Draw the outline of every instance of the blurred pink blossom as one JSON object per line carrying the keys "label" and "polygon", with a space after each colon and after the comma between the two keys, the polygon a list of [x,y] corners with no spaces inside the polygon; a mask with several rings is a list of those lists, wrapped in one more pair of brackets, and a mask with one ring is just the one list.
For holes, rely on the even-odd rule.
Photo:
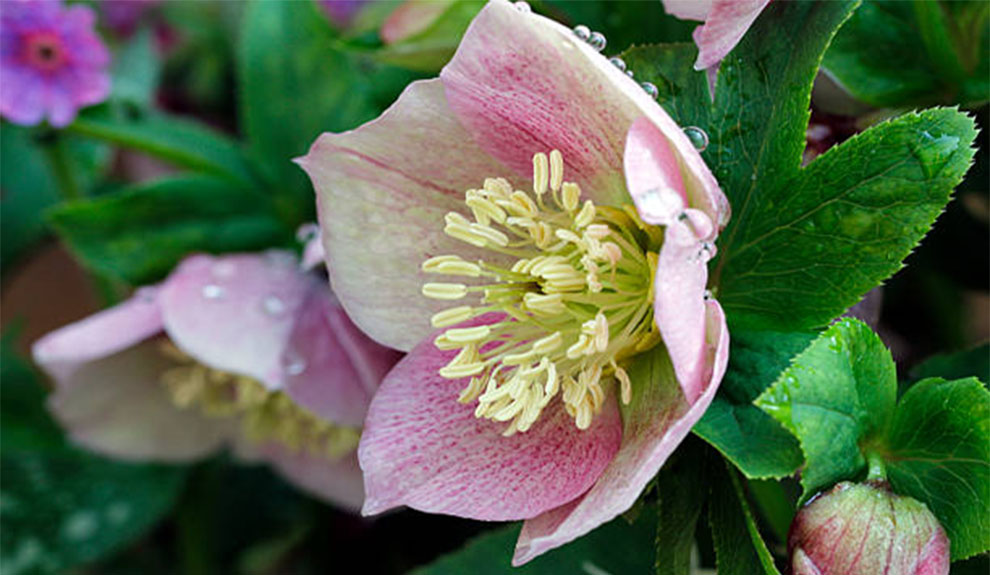
{"label": "blurred pink blossom", "polygon": [[694,69],[703,70],[716,66],[739,42],[770,0],[663,0],[666,11],[679,19],[703,21],[705,23],[694,31],[693,37],[699,49],[699,53]]}

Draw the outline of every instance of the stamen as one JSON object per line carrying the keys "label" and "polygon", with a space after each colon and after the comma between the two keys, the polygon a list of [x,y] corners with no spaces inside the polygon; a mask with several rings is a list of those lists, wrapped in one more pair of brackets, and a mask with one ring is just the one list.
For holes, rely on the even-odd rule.
{"label": "stamen", "polygon": [[422,290],[423,295],[434,299],[449,300],[455,300],[463,298],[467,293],[467,286],[463,284],[447,283],[428,283],[423,285]]}

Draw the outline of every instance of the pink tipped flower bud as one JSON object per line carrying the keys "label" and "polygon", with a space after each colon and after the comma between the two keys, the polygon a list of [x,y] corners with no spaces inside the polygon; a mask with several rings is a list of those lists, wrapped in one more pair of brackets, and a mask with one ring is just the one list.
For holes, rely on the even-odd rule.
{"label": "pink tipped flower bud", "polygon": [[813,500],[797,514],[790,531],[788,545],[794,575],[947,575],[949,571],[949,541],[937,520],[924,504],[913,499],[892,494],[886,484],[874,483],[856,484],[844,482]]}

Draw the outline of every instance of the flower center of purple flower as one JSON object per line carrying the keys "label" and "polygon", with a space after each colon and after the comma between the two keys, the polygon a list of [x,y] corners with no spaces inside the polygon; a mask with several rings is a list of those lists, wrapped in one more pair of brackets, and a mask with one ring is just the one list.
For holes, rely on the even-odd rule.
{"label": "flower center of purple flower", "polygon": [[311,455],[337,459],[353,451],[359,442],[360,432],[355,428],[339,426],[319,418],[294,402],[285,393],[269,390],[254,379],[210,368],[197,362],[170,342],[164,342],[160,349],[164,356],[178,364],[162,374],[161,381],[176,406],[182,409],[198,408],[207,417],[238,419],[244,434],[251,442],[262,443],[273,441],[280,443],[293,452],[304,452]]}
{"label": "flower center of purple flower", "polygon": [[[548,155],[541,153],[534,155],[533,195],[513,188],[506,179],[487,178],[482,188],[465,192],[465,203],[474,220],[455,212],[446,214],[446,235],[492,253],[493,258],[468,261],[454,254],[434,257],[422,263],[423,272],[475,278],[473,283],[426,283],[422,294],[434,299],[457,300],[474,295],[481,305],[462,305],[439,312],[432,317],[433,327],[448,329],[434,341],[437,348],[461,351],[438,373],[448,379],[471,378],[458,399],[463,403],[478,401],[475,416],[509,423],[504,435],[527,431],[558,394],[577,427],[585,430],[603,406],[609,386],[616,380],[623,403],[631,401],[631,381],[620,363],[660,342],[653,320],[652,289],[657,257],[648,247],[655,243],[632,209],[598,207],[590,200],[582,201],[578,184],[564,181],[563,157],[556,149]],[[467,327],[452,327],[487,314],[499,314],[500,321]]]}
{"label": "flower center of purple flower", "polygon": [[25,43],[26,59],[31,66],[37,69],[48,72],[59,69],[66,62],[66,55],[61,40],[56,34],[48,32],[39,32],[30,34]]}

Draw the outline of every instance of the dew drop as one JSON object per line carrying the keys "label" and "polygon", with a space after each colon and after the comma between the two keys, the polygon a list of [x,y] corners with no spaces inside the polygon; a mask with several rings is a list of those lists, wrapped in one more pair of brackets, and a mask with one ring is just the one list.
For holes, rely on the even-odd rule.
{"label": "dew drop", "polygon": [[520,0],[514,3],[514,7],[520,12],[525,13],[530,13],[531,9],[530,5],[524,1]]}
{"label": "dew drop", "polygon": [[319,228],[317,224],[313,223],[308,223],[300,226],[296,232],[296,238],[299,243],[305,244],[315,238],[319,232]]}
{"label": "dew drop", "polygon": [[659,96],[659,91],[657,87],[653,84],[649,82],[643,82],[639,84],[643,90],[654,100],[657,100]]}
{"label": "dew drop", "polygon": [[591,30],[587,26],[583,25],[578,25],[573,28],[573,33],[581,40],[587,42],[590,38],[591,34]]}
{"label": "dew drop", "polygon": [[708,301],[713,299],[713,294],[711,290],[705,289],[703,297],[705,301]]}
{"label": "dew drop", "polygon": [[212,284],[208,284],[202,287],[202,294],[204,298],[209,299],[217,299],[221,298],[224,294],[224,289],[218,285]]}
{"label": "dew drop", "polygon": [[612,64],[621,71],[625,71],[627,68],[626,62],[619,57],[613,57],[608,60]]}
{"label": "dew drop", "polygon": [[695,126],[690,126],[683,128],[684,134],[686,134],[694,147],[700,152],[702,152],[706,150],[709,144],[709,137],[705,131]]}
{"label": "dew drop", "polygon": [[590,36],[587,41],[592,48],[598,52],[600,52],[604,50],[607,44],[606,37],[599,32],[592,32]]}
{"label": "dew drop", "polygon": [[155,296],[156,290],[151,287],[142,287],[137,289],[134,295],[140,302],[145,303],[151,303],[155,300]]}
{"label": "dew drop", "polygon": [[262,301],[262,307],[266,314],[273,316],[281,315],[285,310],[286,306],[283,300],[277,296],[273,295],[268,295]]}
{"label": "dew drop", "polygon": [[632,70],[628,70],[628,68],[625,72],[626,74],[629,78],[633,78],[634,76],[634,74]]}
{"label": "dew drop", "polygon": [[307,361],[297,352],[290,349],[283,358],[284,370],[290,375],[300,375],[307,369]]}

